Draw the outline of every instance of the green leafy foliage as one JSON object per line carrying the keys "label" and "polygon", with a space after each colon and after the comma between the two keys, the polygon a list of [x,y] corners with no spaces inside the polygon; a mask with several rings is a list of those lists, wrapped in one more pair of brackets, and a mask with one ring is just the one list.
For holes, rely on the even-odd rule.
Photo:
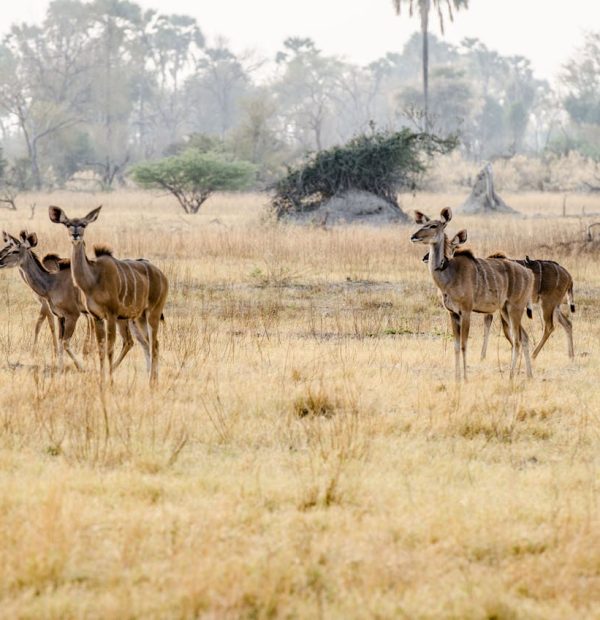
{"label": "green leafy foliage", "polygon": [[248,162],[228,159],[222,153],[204,152],[194,149],[189,149],[180,154],[157,161],[141,163],[132,169],[132,178],[144,188],[166,190],[175,196],[186,213],[197,213],[204,202],[214,191],[233,191],[246,189],[251,185],[255,172],[254,166]]}
{"label": "green leafy foliage", "polygon": [[370,192],[382,198],[399,210],[396,194],[403,189],[414,190],[421,175],[425,172],[428,158],[437,153],[448,153],[456,146],[457,140],[453,137],[445,139],[426,133],[415,133],[407,128],[397,132],[381,131],[355,137],[343,146],[336,146],[309,156],[298,167],[289,167],[287,175],[273,186],[275,193],[272,203],[278,217],[289,212],[312,210],[333,196],[352,189]]}

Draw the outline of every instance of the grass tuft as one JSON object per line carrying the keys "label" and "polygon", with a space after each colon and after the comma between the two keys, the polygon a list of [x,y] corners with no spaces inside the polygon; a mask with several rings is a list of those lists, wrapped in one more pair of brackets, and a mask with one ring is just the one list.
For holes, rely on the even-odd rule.
{"label": "grass tuft", "polygon": [[[58,373],[46,326],[33,350],[33,326],[40,305],[15,270],[0,270],[0,605],[1,618],[583,618],[600,617],[600,513],[598,509],[600,330],[600,276],[593,254],[566,251],[561,244],[584,233],[592,219],[561,216],[563,197],[557,194],[502,194],[509,204],[529,217],[491,219],[455,215],[448,232],[468,228],[470,246],[480,256],[502,249],[508,255],[559,260],[574,276],[577,314],[573,317],[576,359],[570,362],[560,324],[534,363],[534,380],[508,379],[510,349],[495,319],[486,361],[479,361],[483,321],[473,315],[468,346],[470,382],[455,385],[452,333],[419,249],[410,243],[411,226],[318,228],[263,224],[264,195],[215,195],[198,216],[186,216],[165,196],[119,191],[104,195],[102,216],[86,230],[86,244],[108,243],[118,257],[146,257],[166,272],[171,285],[160,333],[160,385],[148,391],[144,356],[137,344],[104,388],[98,382],[96,354],[86,358],[86,371]],[[10,233],[26,227],[38,234],[40,251],[68,256],[71,248],[65,229],[52,224],[41,207],[29,218],[28,203],[49,204],[49,195],[24,196],[17,212],[0,210],[0,225]],[[421,209],[430,216],[465,199],[461,193],[403,196],[403,209]],[[51,199],[75,217],[98,203],[91,195],[54,192]],[[600,196],[569,194],[569,213],[600,212]],[[534,345],[540,339],[542,327],[537,311],[525,324]],[[84,331],[81,323],[71,344],[80,353]]]}

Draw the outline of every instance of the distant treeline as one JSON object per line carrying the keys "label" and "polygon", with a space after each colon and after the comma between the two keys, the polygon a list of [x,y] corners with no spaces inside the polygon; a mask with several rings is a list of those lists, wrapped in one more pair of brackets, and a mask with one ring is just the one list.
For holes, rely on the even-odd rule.
{"label": "distant treeline", "polygon": [[[41,25],[15,24],[0,46],[0,123],[3,151],[14,182],[23,187],[61,186],[81,171],[93,171],[105,188],[122,181],[131,163],[177,153],[190,143],[200,150],[217,150],[256,164],[258,185],[269,183],[302,154],[340,144],[374,126],[381,130],[422,129],[421,52],[420,35],[416,34],[401,49],[362,67],[322,53],[311,39],[288,38],[274,59],[262,60],[251,54],[237,55],[223,43],[208,45],[195,18],[147,11],[129,0],[54,0]],[[516,154],[577,151],[596,159],[600,154],[600,34],[589,34],[560,77],[560,94],[534,75],[528,59],[518,56],[501,56],[478,40],[469,38],[456,47],[430,35],[430,109],[432,130],[439,135],[459,134],[463,156],[474,159],[506,157]]]}

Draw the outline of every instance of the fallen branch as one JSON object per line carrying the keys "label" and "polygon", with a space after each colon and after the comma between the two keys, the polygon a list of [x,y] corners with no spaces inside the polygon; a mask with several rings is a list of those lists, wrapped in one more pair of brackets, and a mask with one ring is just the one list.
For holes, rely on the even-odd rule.
{"label": "fallen branch", "polygon": [[597,222],[590,224],[587,229],[587,240],[591,242],[593,239],[592,229],[595,227],[600,226],[600,222]]}
{"label": "fallen branch", "polygon": [[0,204],[3,206],[0,208],[5,208],[11,210],[17,210],[17,208],[15,202],[16,196],[14,197],[9,196],[7,197],[0,197]]}

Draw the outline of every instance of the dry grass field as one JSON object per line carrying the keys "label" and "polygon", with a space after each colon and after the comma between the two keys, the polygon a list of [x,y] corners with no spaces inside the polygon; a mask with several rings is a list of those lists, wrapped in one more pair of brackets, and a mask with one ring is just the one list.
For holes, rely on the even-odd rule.
{"label": "dry grass field", "polygon": [[[594,253],[535,250],[582,234],[591,219],[580,214],[600,211],[600,197],[570,196],[570,217],[561,217],[562,195],[507,195],[508,202],[530,217],[486,220],[456,216],[447,229],[468,228],[472,249],[481,256],[493,250],[559,260],[575,277],[575,362],[568,361],[565,334],[559,326],[534,364],[534,380],[508,380],[510,349],[495,323],[487,360],[479,362],[483,320],[475,316],[470,341],[470,383],[455,386],[453,348],[446,316],[421,257],[426,249],[409,244],[412,227],[316,229],[277,226],[261,221],[264,196],[214,196],[199,216],[184,216],[170,200],[140,193],[56,194],[23,197],[19,212],[0,211],[0,226],[15,235],[22,227],[38,233],[41,252],[71,253],[67,230],[48,221],[47,204],[60,204],[69,215],[82,215],[103,201],[101,218],[86,231],[87,243],[109,242],[119,257],[148,257],[166,272],[171,284],[162,339],[160,387],[149,392],[143,356],[137,345],[104,390],[98,381],[96,356],[87,359],[87,371],[57,374],[46,328],[35,352],[31,346],[38,303],[15,269],[0,271],[0,617],[8,619],[377,618],[483,619],[600,618],[600,270]],[[403,203],[436,216],[442,206],[460,204],[458,195],[420,195]],[[538,314],[525,325],[535,341],[542,332]],[[81,350],[82,321],[74,349]],[[32,219],[27,204],[38,204]]]}

